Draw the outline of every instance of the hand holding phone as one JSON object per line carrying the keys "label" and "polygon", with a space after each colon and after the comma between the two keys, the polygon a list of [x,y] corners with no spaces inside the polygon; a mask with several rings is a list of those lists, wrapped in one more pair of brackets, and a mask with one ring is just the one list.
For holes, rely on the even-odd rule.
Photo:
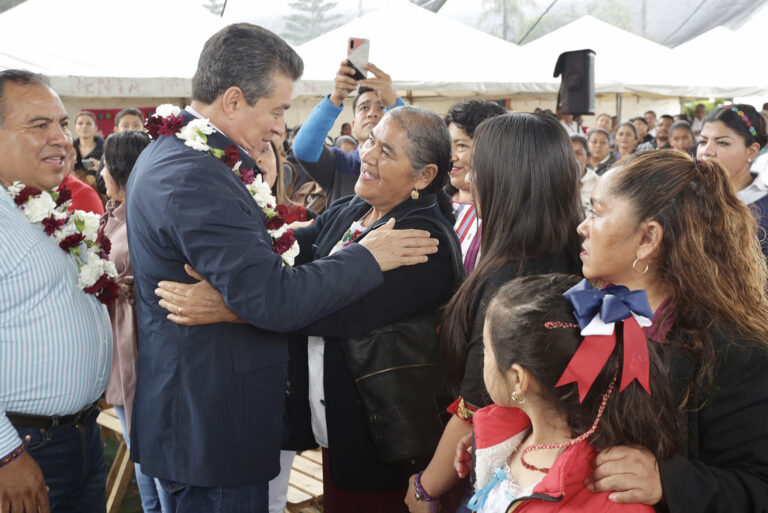
{"label": "hand holding phone", "polygon": [[368,62],[367,68],[375,77],[364,79],[359,81],[359,86],[367,87],[378,92],[380,99],[387,108],[391,108],[397,102],[398,96],[395,90],[390,76],[372,63]]}
{"label": "hand holding phone", "polygon": [[346,59],[341,63],[334,80],[334,88],[329,98],[331,102],[337,107],[341,106],[345,98],[353,91],[357,88],[358,84],[356,80],[352,76],[354,73],[354,68],[350,67]]}

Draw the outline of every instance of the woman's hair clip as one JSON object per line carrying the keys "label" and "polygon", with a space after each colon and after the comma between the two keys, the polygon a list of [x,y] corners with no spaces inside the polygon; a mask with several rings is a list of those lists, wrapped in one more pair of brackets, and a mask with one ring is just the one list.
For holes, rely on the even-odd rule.
{"label": "woman's hair clip", "polygon": [[582,330],[583,339],[556,385],[557,387],[576,382],[580,401],[584,401],[588,391],[609,359],[617,344],[616,323],[621,322],[622,329],[623,359],[622,375],[619,391],[623,391],[635,378],[650,395],[649,370],[649,354],[646,339],[642,327],[650,326],[653,313],[648,302],[646,290],[633,291],[623,286],[611,286],[601,289],[594,289],[586,278],[562,295],[574,306],[574,315]]}
{"label": "woman's hair clip", "polygon": [[580,328],[579,324],[570,322],[556,321],[549,321],[544,324],[545,328],[550,330],[559,328],[563,328],[578,329]]}
{"label": "woman's hair clip", "polygon": [[752,123],[744,112],[733,105],[723,106],[724,109],[730,110],[739,115],[746,125],[750,133],[753,137],[757,137],[757,132],[755,128]]}

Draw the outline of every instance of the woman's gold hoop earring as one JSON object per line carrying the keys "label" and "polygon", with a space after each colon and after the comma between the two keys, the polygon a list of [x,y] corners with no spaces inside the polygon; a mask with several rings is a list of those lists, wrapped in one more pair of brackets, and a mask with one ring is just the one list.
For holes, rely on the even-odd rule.
{"label": "woman's gold hoop earring", "polygon": [[633,262],[632,266],[633,270],[638,273],[643,274],[647,273],[647,272],[649,268],[649,266],[646,262],[645,268],[641,271],[636,268],[636,264],[637,265],[639,261],[639,257]]}
{"label": "woman's gold hoop earring", "polygon": [[419,197],[419,192],[415,189],[413,189],[410,195],[413,200],[417,200]]}

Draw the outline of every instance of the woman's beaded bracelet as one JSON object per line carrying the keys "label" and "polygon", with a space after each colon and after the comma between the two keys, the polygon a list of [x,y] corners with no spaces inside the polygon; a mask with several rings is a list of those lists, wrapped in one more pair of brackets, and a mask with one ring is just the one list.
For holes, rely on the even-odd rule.
{"label": "woman's beaded bracelet", "polygon": [[4,457],[0,459],[0,468],[1,468],[11,463],[23,453],[25,449],[23,442],[20,446],[15,449],[10,453]]}
{"label": "woman's beaded bracelet", "polygon": [[415,497],[417,501],[429,502],[430,507],[430,511],[434,513],[436,512],[435,503],[437,503],[440,497],[434,497],[428,494],[424,489],[421,483],[421,478],[424,472],[423,470],[414,478]]}

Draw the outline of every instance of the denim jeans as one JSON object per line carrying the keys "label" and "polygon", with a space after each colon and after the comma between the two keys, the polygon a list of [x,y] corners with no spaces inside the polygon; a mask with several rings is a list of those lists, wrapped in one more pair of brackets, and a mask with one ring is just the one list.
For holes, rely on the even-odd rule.
{"label": "denim jeans", "polygon": [[268,482],[238,487],[210,488],[193,486],[162,479],[159,479],[161,485],[165,490],[173,495],[176,501],[176,513],[268,513]]}
{"label": "denim jeans", "polygon": [[98,412],[93,410],[82,423],[51,427],[47,430],[36,428],[17,428],[17,432],[26,445],[28,454],[34,459],[41,469],[46,483],[49,488],[49,501],[52,513],[104,513],[106,509],[106,468],[100,432],[96,420]]}
{"label": "denim jeans", "polygon": [[[164,490],[158,480],[146,475],[142,473],[140,463],[134,463],[134,467],[135,475],[140,494],[142,506],[144,513],[171,513],[175,512],[175,504],[173,496]],[[121,423],[123,431],[123,437],[130,450],[130,440],[129,433],[127,429],[124,406],[115,405],[114,408]]]}

